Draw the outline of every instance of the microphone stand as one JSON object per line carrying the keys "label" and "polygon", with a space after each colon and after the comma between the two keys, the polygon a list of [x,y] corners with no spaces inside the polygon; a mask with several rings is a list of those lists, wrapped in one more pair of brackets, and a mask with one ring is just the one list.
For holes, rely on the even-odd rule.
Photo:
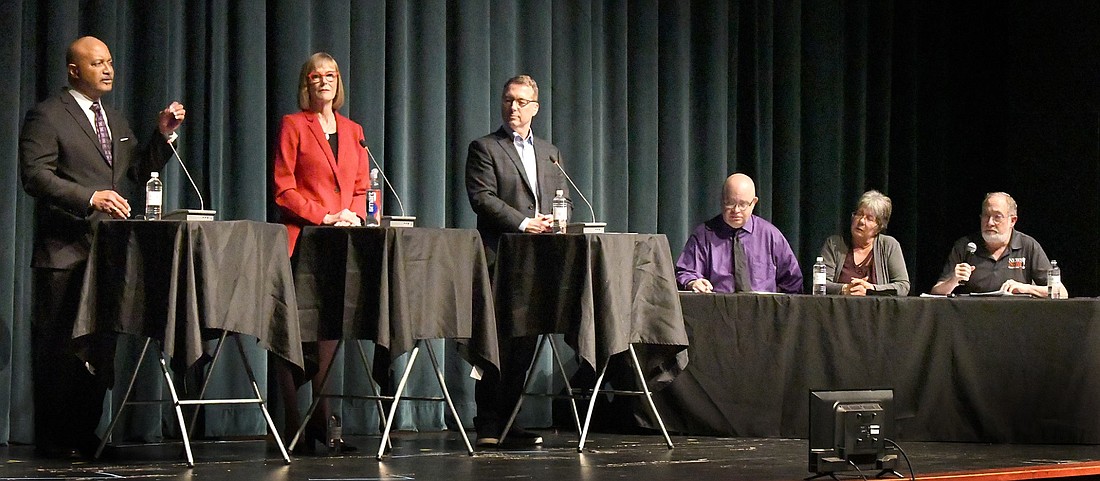
{"label": "microphone stand", "polygon": [[173,153],[175,158],[182,169],[198,197],[200,202],[200,209],[176,209],[162,217],[167,220],[200,221],[213,221],[216,214],[216,210],[207,210],[200,190],[196,184],[178,153],[172,142],[167,142]]}
{"label": "microphone stand", "polygon": [[560,164],[556,158],[551,161],[558,168],[574,189],[581,197],[589,208],[592,221],[580,223],[569,223],[566,228],[566,232],[576,232],[576,229],[580,229],[581,234],[600,233],[604,233],[606,229],[606,223],[602,222],[597,222],[592,205]]}
{"label": "microphone stand", "polygon": [[381,219],[381,227],[415,227],[416,216],[407,216],[402,200],[384,173],[368,147],[365,139],[361,139],[360,144],[366,151],[371,161],[375,167],[372,169],[379,173],[397,201],[401,212],[401,216],[395,216],[383,215]]}

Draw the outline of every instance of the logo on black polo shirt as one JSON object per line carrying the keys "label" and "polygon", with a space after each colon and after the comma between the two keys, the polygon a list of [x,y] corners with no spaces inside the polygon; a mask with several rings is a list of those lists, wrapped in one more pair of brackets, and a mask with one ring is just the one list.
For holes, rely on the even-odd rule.
{"label": "logo on black polo shirt", "polygon": [[1008,257],[1007,267],[1010,269],[1026,269],[1026,257]]}

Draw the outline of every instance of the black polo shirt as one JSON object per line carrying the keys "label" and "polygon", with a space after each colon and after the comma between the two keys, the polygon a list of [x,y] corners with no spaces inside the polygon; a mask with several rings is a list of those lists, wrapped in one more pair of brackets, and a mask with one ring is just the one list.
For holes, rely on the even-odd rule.
{"label": "black polo shirt", "polygon": [[[955,293],[989,292],[999,290],[1006,280],[1012,279],[1022,283],[1032,283],[1045,286],[1051,265],[1046,253],[1035,239],[1019,231],[1013,230],[1008,248],[999,260],[994,260],[979,233],[964,237],[955,242],[940,277],[940,282],[953,277],[956,264],[967,262],[975,267],[967,284],[956,288]],[[968,257],[965,246],[971,242],[977,244],[977,251]]]}

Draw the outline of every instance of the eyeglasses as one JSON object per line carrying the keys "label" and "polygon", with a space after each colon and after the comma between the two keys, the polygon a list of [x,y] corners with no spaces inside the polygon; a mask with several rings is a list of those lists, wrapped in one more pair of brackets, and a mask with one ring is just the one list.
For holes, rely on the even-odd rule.
{"label": "eyeglasses", "polygon": [[862,218],[865,222],[870,223],[877,223],[877,218],[874,214],[868,213],[852,212],[851,215],[853,221],[858,220]]}
{"label": "eyeglasses", "polygon": [[726,203],[722,206],[725,210],[734,211],[740,210],[741,211],[745,211],[752,207],[755,203],[755,200],[751,201],[739,201],[735,203]]}
{"label": "eyeglasses", "polygon": [[323,82],[328,83],[335,82],[339,76],[338,72],[332,71],[327,72],[316,72],[310,73],[307,77],[309,81],[315,84],[319,84]]}
{"label": "eyeglasses", "polygon": [[533,103],[536,104],[539,102],[536,100],[519,98],[513,99],[505,98],[501,100],[504,105],[510,106],[514,104],[518,106],[518,108],[522,109]]}
{"label": "eyeglasses", "polygon": [[989,215],[987,214],[981,214],[981,219],[984,224],[990,220],[992,220],[997,226],[1003,223],[1011,216],[1006,216],[1002,214]]}

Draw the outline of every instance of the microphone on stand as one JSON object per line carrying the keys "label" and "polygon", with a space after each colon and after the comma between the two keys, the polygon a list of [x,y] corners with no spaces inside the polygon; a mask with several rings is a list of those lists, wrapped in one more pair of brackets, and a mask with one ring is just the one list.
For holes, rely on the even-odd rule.
{"label": "microphone on stand", "polygon": [[589,208],[591,217],[591,222],[577,223],[571,223],[567,225],[567,232],[576,232],[575,229],[579,228],[583,234],[596,233],[604,233],[606,228],[606,223],[602,222],[596,222],[593,206],[584,195],[563,168],[560,164],[559,159],[551,159],[552,163],[557,167],[573,187],[574,191],[578,193]]}
{"label": "microphone on stand", "polygon": [[178,153],[172,142],[168,143],[175,157],[198,197],[200,202],[200,209],[177,209],[165,215],[163,218],[167,220],[206,221],[214,220],[216,214],[216,210],[207,210],[200,190],[196,184]]}
{"label": "microphone on stand", "polygon": [[375,166],[372,170],[372,179],[376,171],[382,178],[387,186],[393,194],[398,203],[401,212],[401,216],[391,216],[383,215],[381,219],[381,227],[415,227],[415,221],[416,217],[407,215],[402,201],[398,194],[382,170],[371,152],[365,139],[361,139],[359,143],[366,151],[373,165]]}
{"label": "microphone on stand", "polygon": [[[977,249],[977,245],[973,242],[969,242],[966,246],[966,256],[964,262],[969,265],[973,255]],[[958,284],[960,286],[964,286],[967,284],[968,280],[960,280]]]}

